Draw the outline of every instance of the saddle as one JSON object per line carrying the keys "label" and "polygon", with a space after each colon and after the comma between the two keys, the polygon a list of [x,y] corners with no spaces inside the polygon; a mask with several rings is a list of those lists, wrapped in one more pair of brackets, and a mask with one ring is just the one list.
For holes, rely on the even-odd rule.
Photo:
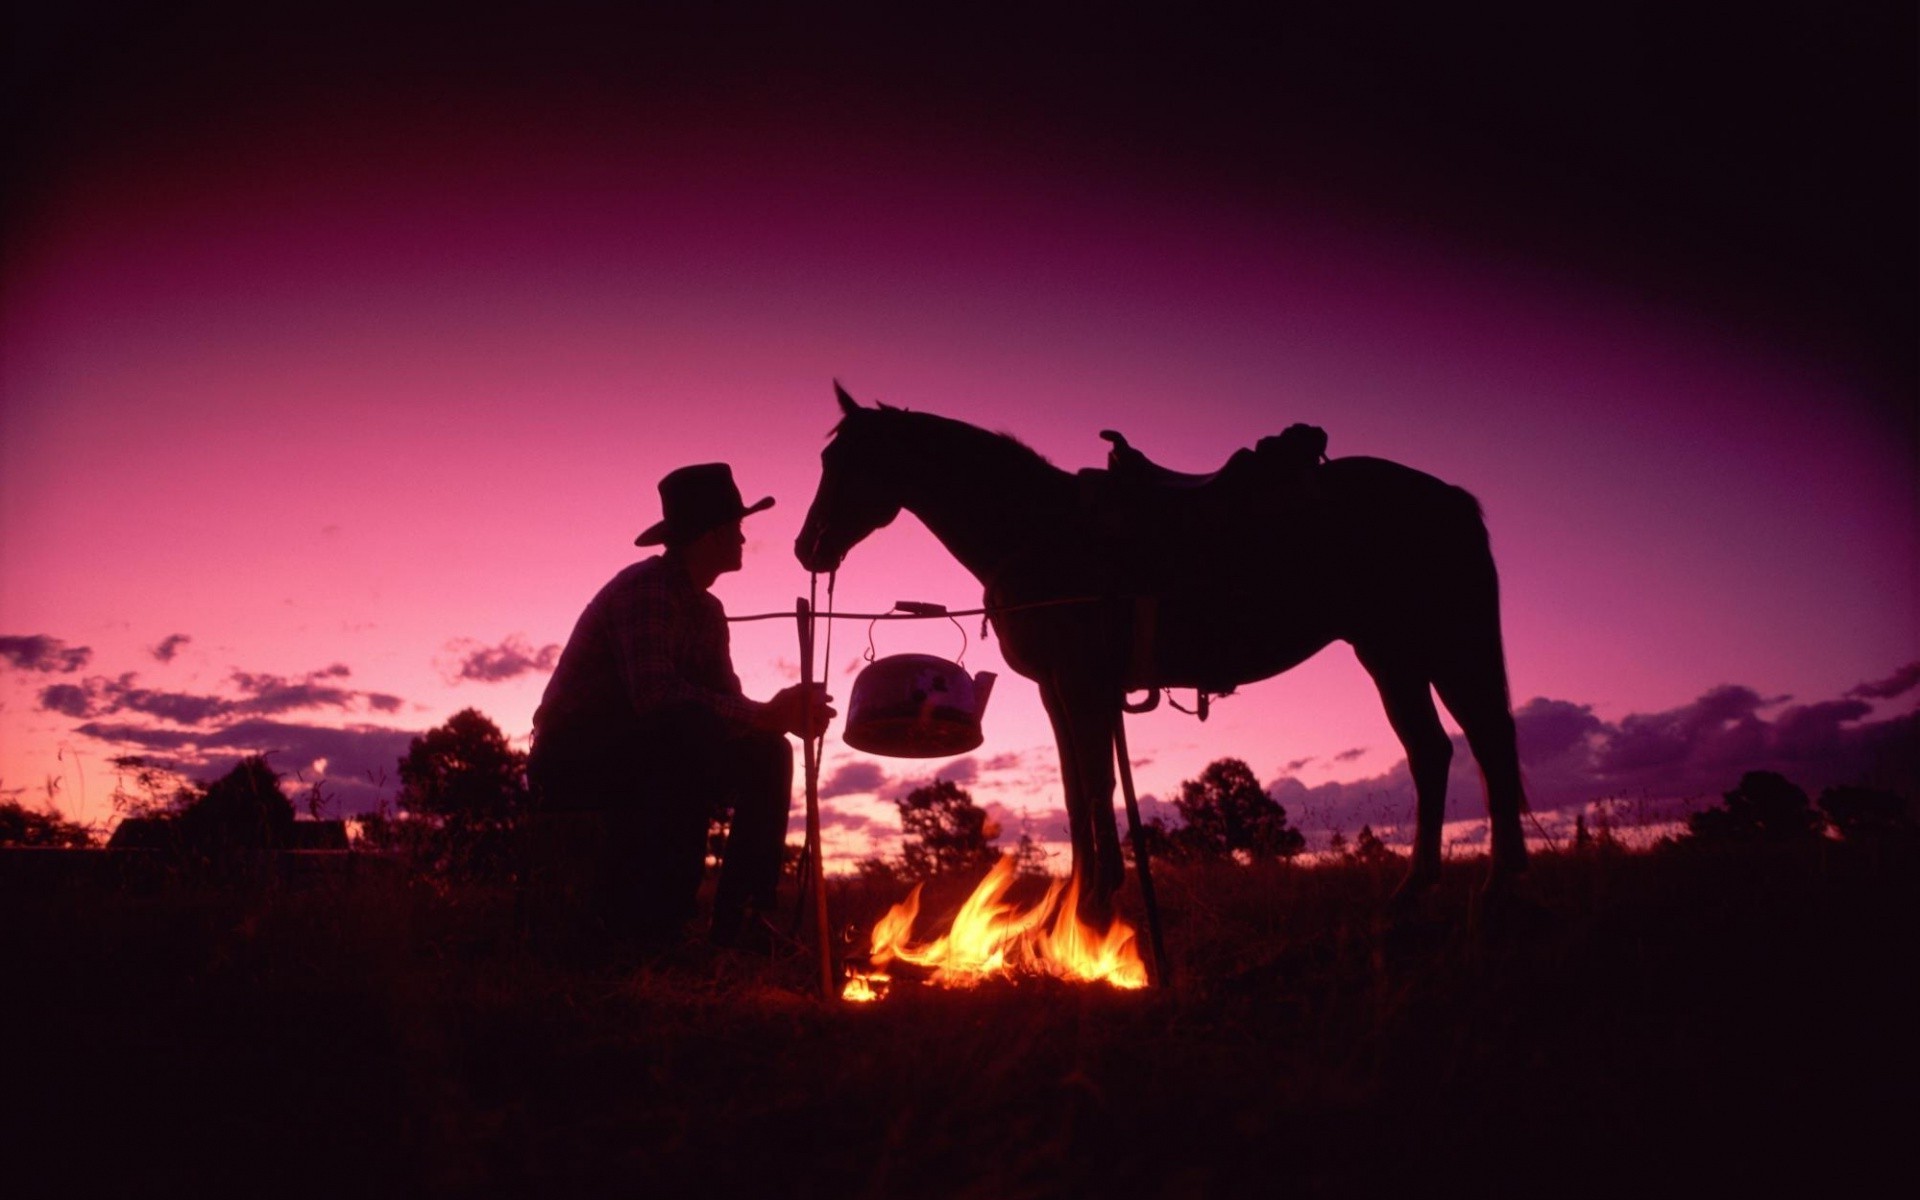
{"label": "saddle", "polygon": [[1263,438],[1251,449],[1242,448],[1234,453],[1223,467],[1211,473],[1182,473],[1153,462],[1141,451],[1130,445],[1124,435],[1114,430],[1101,430],[1100,437],[1110,443],[1107,471],[1110,477],[1123,487],[1138,490],[1192,491],[1212,488],[1227,490],[1239,486],[1256,486],[1263,481],[1280,482],[1302,474],[1325,461],[1328,439],[1324,429],[1298,422],[1277,435]]}
{"label": "saddle", "polygon": [[[1316,426],[1297,424],[1234,453],[1218,471],[1199,474],[1178,472],[1153,462],[1117,431],[1101,431],[1110,446],[1107,468],[1079,471],[1082,507],[1092,533],[1108,546],[1113,588],[1134,598],[1132,643],[1126,676],[1130,690],[1149,689],[1149,701],[1129,711],[1143,711],[1157,702],[1157,689],[1175,685],[1162,668],[1162,606],[1171,606],[1183,626],[1191,624],[1195,599],[1255,594],[1271,586],[1276,566],[1306,550],[1322,499],[1317,473],[1326,456],[1327,434]],[[1205,719],[1208,696],[1231,694],[1237,648],[1227,643],[1201,650],[1215,635],[1201,628],[1184,628],[1185,655],[1222,663],[1216,673],[1187,658],[1201,673],[1177,684],[1197,687],[1200,716]],[[1231,640],[1222,626],[1217,637]]]}
{"label": "saddle", "polygon": [[1272,519],[1309,500],[1318,466],[1326,460],[1327,434],[1317,426],[1295,423],[1280,434],[1260,439],[1254,447],[1238,449],[1218,471],[1199,474],[1178,472],[1150,460],[1118,431],[1105,430],[1099,435],[1110,444],[1107,468],[1080,471],[1083,505],[1103,530],[1155,545],[1166,534],[1190,539],[1196,521],[1207,527],[1236,524],[1239,516],[1257,514]]}

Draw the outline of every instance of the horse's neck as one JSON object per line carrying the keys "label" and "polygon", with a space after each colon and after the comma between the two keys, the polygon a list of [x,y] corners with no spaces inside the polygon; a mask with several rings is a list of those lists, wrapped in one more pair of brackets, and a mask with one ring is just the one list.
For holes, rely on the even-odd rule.
{"label": "horse's neck", "polygon": [[1072,476],[1017,448],[983,442],[943,461],[940,469],[918,473],[921,484],[903,505],[923,522],[952,555],[984,585],[991,585],[1000,566],[1033,548],[1067,519],[1072,493]]}

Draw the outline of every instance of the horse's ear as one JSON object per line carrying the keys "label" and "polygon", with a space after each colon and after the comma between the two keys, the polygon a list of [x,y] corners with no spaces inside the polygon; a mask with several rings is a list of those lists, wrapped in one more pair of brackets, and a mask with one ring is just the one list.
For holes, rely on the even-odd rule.
{"label": "horse's ear", "polygon": [[850,416],[861,410],[858,405],[837,380],[834,380],[834,388],[837,400],[844,414]]}

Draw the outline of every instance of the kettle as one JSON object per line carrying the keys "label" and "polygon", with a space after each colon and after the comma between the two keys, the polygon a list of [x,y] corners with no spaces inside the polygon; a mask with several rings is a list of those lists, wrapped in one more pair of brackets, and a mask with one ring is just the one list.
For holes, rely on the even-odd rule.
{"label": "kettle", "polygon": [[983,741],[981,721],[997,675],[986,670],[970,677],[960,664],[929,654],[896,654],[874,660],[854,679],[842,741],[857,750],[886,757],[929,758],[957,755],[977,748]]}

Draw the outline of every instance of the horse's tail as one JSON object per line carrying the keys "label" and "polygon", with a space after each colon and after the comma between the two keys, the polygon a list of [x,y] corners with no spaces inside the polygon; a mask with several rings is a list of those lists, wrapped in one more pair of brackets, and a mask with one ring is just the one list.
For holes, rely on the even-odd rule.
{"label": "horse's tail", "polygon": [[1513,705],[1505,652],[1498,572],[1483,511],[1478,499],[1464,489],[1451,487],[1467,553],[1467,567],[1463,580],[1468,655],[1477,663],[1483,705],[1483,719],[1498,725],[1502,731],[1491,753],[1510,760],[1503,764],[1480,760],[1481,746],[1473,748],[1489,787],[1490,814],[1502,803],[1497,798],[1505,789],[1496,781],[1503,771],[1511,771],[1511,797],[1505,801],[1519,812],[1529,811],[1523,770],[1518,756],[1517,733],[1513,724]]}
{"label": "horse's tail", "polygon": [[1455,485],[1449,485],[1450,497],[1456,520],[1460,523],[1467,568],[1461,581],[1465,588],[1469,617],[1468,635],[1472,640],[1475,651],[1486,661],[1490,672],[1496,672],[1501,703],[1510,711],[1512,706],[1505,655],[1498,572],[1482,505],[1472,493]]}

